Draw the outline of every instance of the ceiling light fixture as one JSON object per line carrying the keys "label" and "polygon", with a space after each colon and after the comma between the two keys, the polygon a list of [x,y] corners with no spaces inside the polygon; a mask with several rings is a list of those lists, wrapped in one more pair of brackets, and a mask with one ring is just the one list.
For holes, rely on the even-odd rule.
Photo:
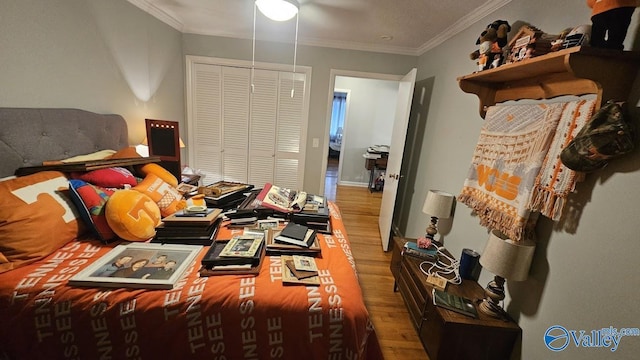
{"label": "ceiling light fixture", "polygon": [[295,16],[298,12],[299,8],[299,3],[295,0],[256,0],[255,3],[260,11],[267,17],[275,21],[285,21],[289,20]]}
{"label": "ceiling light fixture", "polygon": [[297,56],[298,33],[299,27],[299,6],[297,0],[255,0],[254,4],[253,19],[252,57],[251,75],[251,93],[255,91],[254,79],[255,65],[256,29],[256,9],[259,9],[261,13],[270,19],[276,21],[286,21],[296,16],[296,22],[294,48],[293,67],[291,98],[294,98],[295,90],[295,80]]}

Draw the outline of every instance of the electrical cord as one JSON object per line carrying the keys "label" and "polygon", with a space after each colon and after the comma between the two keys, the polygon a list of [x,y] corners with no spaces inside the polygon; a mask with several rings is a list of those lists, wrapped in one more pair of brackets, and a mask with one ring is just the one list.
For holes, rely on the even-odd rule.
{"label": "electrical cord", "polygon": [[[459,261],[445,253],[443,246],[436,246],[433,243],[431,246],[436,247],[438,256],[436,261],[433,262],[429,261],[424,261],[419,264],[419,267],[422,273],[428,276],[437,276],[446,280],[450,283],[457,285],[463,283],[459,273]],[[446,262],[441,259],[446,259]],[[430,266],[426,269],[424,268]]]}

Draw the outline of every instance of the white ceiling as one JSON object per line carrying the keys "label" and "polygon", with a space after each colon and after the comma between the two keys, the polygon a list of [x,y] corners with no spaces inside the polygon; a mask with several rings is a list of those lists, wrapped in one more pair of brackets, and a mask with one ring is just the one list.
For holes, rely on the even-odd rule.
{"label": "white ceiling", "polygon": [[[420,55],[473,24],[512,0],[300,0],[298,44],[411,55]],[[127,0],[131,3],[183,33],[252,39],[254,0]],[[293,42],[295,38],[295,19],[284,23],[269,21],[258,12],[256,19],[256,39],[263,40]],[[479,32],[488,24],[482,24]]]}

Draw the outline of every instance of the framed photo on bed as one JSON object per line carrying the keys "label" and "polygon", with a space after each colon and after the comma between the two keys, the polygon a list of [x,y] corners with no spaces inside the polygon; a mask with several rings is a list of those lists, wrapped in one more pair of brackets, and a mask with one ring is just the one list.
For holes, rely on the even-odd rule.
{"label": "framed photo on bed", "polygon": [[70,285],[96,287],[117,287],[159,289],[172,289],[174,285],[181,277],[187,268],[193,264],[195,258],[201,250],[202,246],[172,244],[138,243],[131,243],[124,245],[118,245],[86,268],[68,280]]}

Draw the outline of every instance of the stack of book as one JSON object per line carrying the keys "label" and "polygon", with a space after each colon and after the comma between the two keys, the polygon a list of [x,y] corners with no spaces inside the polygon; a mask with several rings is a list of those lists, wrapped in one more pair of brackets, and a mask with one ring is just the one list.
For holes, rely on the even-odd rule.
{"label": "stack of book", "polygon": [[269,228],[266,232],[266,251],[268,255],[287,255],[298,254],[312,256],[316,256],[321,253],[319,241],[316,231],[306,226],[289,222],[283,229],[275,228]]}
{"label": "stack of book", "polygon": [[224,209],[228,209],[235,208],[245,200],[246,194],[255,186],[248,184],[235,182],[221,181],[205,186],[198,187],[198,193],[205,195],[205,201],[208,206]]}
{"label": "stack of book", "polygon": [[438,251],[435,247],[426,248],[422,248],[418,246],[415,242],[407,242],[404,246],[402,252],[403,255],[409,256],[417,258],[421,260],[434,262],[438,260]]}
{"label": "stack of book", "polygon": [[163,219],[161,224],[156,227],[156,234],[150,242],[154,243],[180,244],[195,245],[211,245],[217,233],[221,220],[219,216],[221,213],[221,209],[208,208],[202,211],[191,211],[181,210]]}
{"label": "stack of book", "polygon": [[307,199],[305,204],[300,212],[292,212],[290,218],[293,222],[304,225],[321,233],[331,234],[332,230],[328,205],[326,201],[325,197],[311,194],[307,194]]}
{"label": "stack of book", "polygon": [[293,284],[316,285],[320,285],[317,266],[314,257],[295,255],[292,256],[288,255],[281,255],[282,265],[282,278],[283,284]]}
{"label": "stack of book", "polygon": [[216,240],[211,246],[201,261],[202,267],[200,271],[200,276],[208,276],[234,274],[249,274],[258,275],[260,266],[265,255],[264,237],[263,233],[257,232],[245,232],[244,234],[235,236],[229,240]]}

